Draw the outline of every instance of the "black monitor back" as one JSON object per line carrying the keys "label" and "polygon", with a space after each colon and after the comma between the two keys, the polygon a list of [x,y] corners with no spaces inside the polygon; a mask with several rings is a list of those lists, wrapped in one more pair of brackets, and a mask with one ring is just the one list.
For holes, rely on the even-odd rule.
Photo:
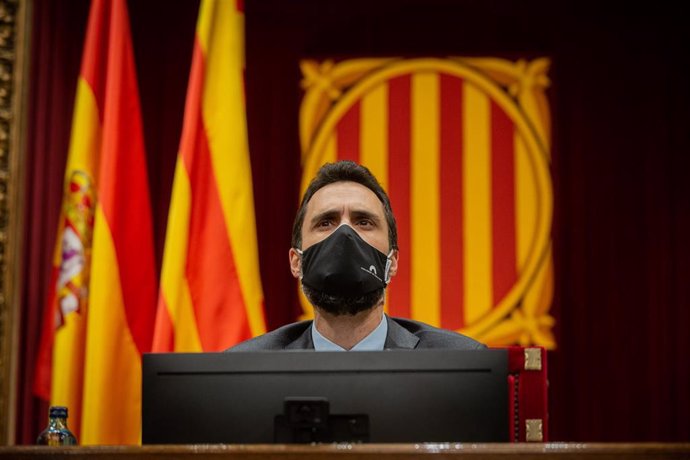
{"label": "black monitor back", "polygon": [[286,398],[304,399],[317,398],[328,400],[330,414],[337,416],[363,415],[367,417],[367,440],[375,443],[419,442],[504,442],[509,440],[508,425],[507,350],[460,351],[456,350],[396,350],[376,352],[329,352],[295,351],[182,354],[146,354],[143,361],[142,439],[144,444],[229,443],[271,443],[276,441],[275,427],[276,417],[284,413]]}

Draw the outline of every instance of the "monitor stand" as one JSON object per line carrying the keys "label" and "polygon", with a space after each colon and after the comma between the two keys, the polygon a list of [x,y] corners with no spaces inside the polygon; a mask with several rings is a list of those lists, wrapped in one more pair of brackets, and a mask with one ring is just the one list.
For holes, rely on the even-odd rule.
{"label": "monitor stand", "polygon": [[336,442],[363,443],[369,442],[370,435],[369,424],[369,416],[365,414],[330,414],[330,405],[327,398],[315,397],[292,397],[284,399],[284,413],[276,415],[274,421],[274,442],[283,444],[298,443],[332,443]]}

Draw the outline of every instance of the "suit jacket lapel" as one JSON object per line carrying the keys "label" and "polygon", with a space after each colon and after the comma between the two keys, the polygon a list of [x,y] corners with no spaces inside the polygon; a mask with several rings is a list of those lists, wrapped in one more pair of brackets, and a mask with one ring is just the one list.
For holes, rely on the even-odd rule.
{"label": "suit jacket lapel", "polygon": [[311,331],[312,323],[314,323],[310,321],[308,327],[306,327],[303,333],[296,339],[294,341],[287,344],[284,349],[289,350],[313,350],[314,348]]}
{"label": "suit jacket lapel", "polygon": [[400,325],[394,320],[387,316],[386,316],[388,324],[388,332],[384,347],[384,349],[415,349],[419,341],[419,338]]}

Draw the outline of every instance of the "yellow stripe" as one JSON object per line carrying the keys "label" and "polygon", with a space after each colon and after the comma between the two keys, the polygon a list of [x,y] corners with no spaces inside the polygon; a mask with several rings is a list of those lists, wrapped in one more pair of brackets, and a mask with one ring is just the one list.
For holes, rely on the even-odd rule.
{"label": "yellow stripe", "polygon": [[263,297],[259,271],[251,169],[247,139],[243,81],[244,27],[244,16],[236,10],[234,2],[216,2],[212,18],[206,18],[204,8],[199,24],[208,38],[206,46],[206,74],[202,104],[203,118],[208,138],[215,177],[218,185],[222,207],[250,325],[253,336],[265,332],[263,312]]}
{"label": "yellow stripe", "polygon": [[80,314],[72,313],[65,318],[65,322],[56,332],[54,343],[51,382],[51,405],[65,406],[69,408],[70,425],[76,428],[75,433],[77,435],[81,420],[82,394],[84,355],[86,328],[86,318]]}
{"label": "yellow stripe", "polygon": [[338,143],[337,138],[337,130],[334,130],[331,137],[328,140],[324,149],[324,154],[321,162],[316,168],[308,179],[310,180],[315,176],[317,171],[323,164],[327,163],[331,163],[337,161],[337,147]]}
{"label": "yellow stripe", "polygon": [[137,444],[140,440],[141,396],[141,362],[139,354],[128,327],[120,281],[118,262],[108,223],[99,204],[97,209],[93,243],[93,256],[86,347],[81,438],[80,444]]}
{"label": "yellow stripe", "polygon": [[520,134],[516,131],[514,143],[515,149],[516,213],[516,237],[517,267],[518,273],[522,273],[526,262],[533,248],[537,217],[537,206],[539,202],[535,185],[536,181],[530,166],[527,150]]}
{"label": "yellow stripe", "polygon": [[[328,162],[332,163],[337,160],[337,131],[333,130],[331,135],[328,139],[324,148],[323,154],[319,159],[316,155],[312,155],[309,159],[308,169],[305,169],[302,178],[302,183],[301,196],[304,192],[309,182],[316,174],[316,172],[321,165]],[[313,318],[313,308],[304,294],[301,288],[297,290],[299,297],[303,312],[299,319],[303,320]]]}
{"label": "yellow stripe", "polygon": [[337,161],[337,130],[334,129],[330,132],[328,137],[322,150],[317,152],[305,158],[304,166],[301,180],[300,197],[300,201],[311,180],[316,174],[318,170],[323,164]]}
{"label": "yellow stripe", "polygon": [[197,22],[196,37],[205,56],[206,56],[208,48],[213,25],[213,20],[217,2],[214,0],[202,0],[200,5],[199,14]]}
{"label": "yellow stripe", "polygon": [[[51,404],[68,406],[70,410],[70,422],[78,434],[81,420],[84,350],[86,337],[86,312],[70,313],[64,319],[64,324],[56,330],[53,351],[53,357],[51,383]],[[74,171],[82,171],[90,175],[95,188],[99,159],[98,155],[102,136],[97,104],[91,88],[83,78],[78,79],[69,150],[65,174],[65,185],[66,187]],[[61,241],[63,226],[61,221],[56,248],[57,264],[61,259],[62,245]],[[82,273],[82,279],[88,279],[88,265]],[[60,220],[64,219],[63,213]]]}
{"label": "yellow stripe", "polygon": [[[388,86],[381,83],[363,97],[360,125],[360,163],[366,166],[379,181],[382,187],[387,191],[388,179]],[[384,311],[388,312],[387,299],[384,303]]]}
{"label": "yellow stripe", "polygon": [[387,85],[382,84],[377,86],[363,97],[360,126],[360,163],[366,166],[379,181],[383,188],[387,190],[388,176],[388,96]]}
{"label": "yellow stripe", "polygon": [[102,136],[97,103],[91,88],[83,78],[79,78],[77,88],[68,156],[64,180],[68,181],[75,170],[87,172],[95,183],[98,178],[98,171],[100,158],[99,154]]}
{"label": "yellow stripe", "polygon": [[412,76],[412,96],[411,191],[411,257],[413,262],[411,275],[411,311],[413,318],[434,325],[440,325],[440,255],[439,228],[440,224],[439,169],[439,88],[438,74],[433,73],[419,73]]}
{"label": "yellow stripe", "polygon": [[165,249],[161,275],[161,289],[174,329],[175,336],[174,343],[174,351],[182,351],[193,352],[202,351],[201,343],[196,325],[196,320],[185,272],[189,234],[189,224],[191,204],[191,188],[186,170],[182,158],[178,156],[173,184],[165,245]]}
{"label": "yellow stripe", "polygon": [[463,110],[464,153],[463,162],[463,199],[465,234],[464,247],[465,297],[464,301],[467,323],[471,324],[492,308],[492,266],[491,181],[490,129],[490,105],[487,96],[472,85],[464,83]]}

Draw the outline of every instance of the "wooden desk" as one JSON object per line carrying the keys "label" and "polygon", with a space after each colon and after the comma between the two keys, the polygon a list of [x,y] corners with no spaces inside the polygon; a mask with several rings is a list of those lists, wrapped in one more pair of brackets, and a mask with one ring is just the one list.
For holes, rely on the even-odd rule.
{"label": "wooden desk", "polygon": [[505,460],[514,459],[563,460],[589,458],[598,460],[641,459],[690,459],[690,443],[678,444],[661,444],[655,443],[627,444],[564,443],[526,444],[459,444],[379,444],[357,445],[346,444],[313,446],[305,445],[198,445],[129,447],[125,446],[97,446],[53,448],[33,446],[0,447],[0,459],[27,460],[33,459],[98,460],[221,460],[324,460],[328,459],[353,460],[434,460],[469,457],[473,460]]}

